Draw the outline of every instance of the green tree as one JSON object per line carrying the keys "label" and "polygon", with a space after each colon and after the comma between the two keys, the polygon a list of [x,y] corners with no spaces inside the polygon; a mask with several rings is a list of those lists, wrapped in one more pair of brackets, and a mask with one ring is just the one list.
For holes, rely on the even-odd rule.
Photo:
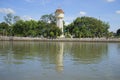
{"label": "green tree", "polygon": [[29,36],[33,37],[37,36],[37,29],[38,25],[37,21],[33,20],[27,21],[20,20],[18,21],[14,24],[13,29],[14,35],[19,36]]}
{"label": "green tree", "polygon": [[[49,24],[45,26],[43,30],[43,36],[47,38],[51,37],[54,38],[52,37],[56,38],[62,34],[62,32],[56,25],[52,24]],[[54,33],[54,36],[51,36],[51,31],[53,35]]]}
{"label": "green tree", "polygon": [[9,24],[10,25],[12,25],[13,21],[13,14],[10,13],[5,16],[4,17],[5,22]]}
{"label": "green tree", "polygon": [[79,29],[80,28],[76,27],[73,29],[73,33],[75,34],[75,37],[79,37]]}
{"label": "green tree", "polygon": [[120,36],[120,29],[118,29],[116,33],[117,36]]}
{"label": "green tree", "polygon": [[26,26],[25,21],[21,20],[20,20],[16,22],[13,27],[13,31],[15,36],[25,36],[26,31],[25,30]]}
{"label": "green tree", "polygon": [[9,25],[8,30],[7,28],[8,31],[7,32],[9,36],[13,36],[14,34],[13,30],[13,26],[16,22],[20,20],[20,17],[18,16],[14,16],[14,15],[10,13],[5,16],[4,17],[5,22]]}
{"label": "green tree", "polygon": [[54,36],[54,32],[51,31],[50,33],[50,37],[53,38]]}
{"label": "green tree", "polygon": [[107,37],[108,32],[109,34],[108,28],[109,30],[109,24],[95,18],[91,17],[77,17],[72,23],[65,28],[66,31],[70,31],[68,32],[72,35],[74,35],[74,37]]}
{"label": "green tree", "polygon": [[41,16],[41,18],[40,18],[43,22],[55,24],[56,22],[56,20],[55,15],[51,14],[48,14]]}
{"label": "green tree", "polygon": [[0,24],[0,34],[6,36],[8,32],[9,25],[7,23],[3,22],[1,23]]}
{"label": "green tree", "polygon": [[36,27],[37,31],[37,35],[40,36],[44,35],[45,30],[47,25],[48,24],[44,22],[39,20],[37,24],[38,24],[37,29]]}
{"label": "green tree", "polygon": [[20,20],[22,19],[18,16],[14,16],[13,19],[14,24],[15,23]]}
{"label": "green tree", "polygon": [[25,21],[26,25],[26,26],[28,29],[26,32],[28,37],[29,36],[33,37],[37,36],[37,29],[36,29],[38,25],[37,22],[38,21],[32,20],[28,21]]}
{"label": "green tree", "polygon": [[50,26],[49,32],[50,30],[49,35],[51,31],[52,32],[54,33],[54,38],[56,38],[62,34],[61,28],[60,30],[56,25],[50,24],[52,25],[48,25]]}

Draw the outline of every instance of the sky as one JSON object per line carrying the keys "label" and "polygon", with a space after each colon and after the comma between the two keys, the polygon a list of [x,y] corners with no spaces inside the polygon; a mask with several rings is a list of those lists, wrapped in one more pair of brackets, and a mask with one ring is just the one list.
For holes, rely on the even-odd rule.
{"label": "sky", "polygon": [[19,16],[24,19],[27,20],[31,19],[38,20],[39,20],[42,15],[54,13],[56,9],[60,8],[63,9],[63,10],[65,14],[64,20],[66,24],[68,24],[70,23],[78,17],[85,16],[93,17],[101,20],[110,24],[110,29],[108,30],[115,32],[120,28],[120,0],[0,0],[0,22],[3,22],[4,20],[3,16],[4,16],[9,13],[11,13],[15,15]]}

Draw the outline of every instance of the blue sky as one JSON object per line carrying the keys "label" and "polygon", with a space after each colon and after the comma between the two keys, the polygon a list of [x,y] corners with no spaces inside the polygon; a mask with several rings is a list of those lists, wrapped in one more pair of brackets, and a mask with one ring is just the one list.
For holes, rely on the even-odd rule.
{"label": "blue sky", "polygon": [[3,15],[4,16],[8,13],[14,13],[12,14],[17,15],[25,19],[32,19],[39,20],[42,15],[47,14],[54,13],[57,8],[61,8],[63,9],[65,13],[65,17],[64,19],[66,23],[67,24],[68,24],[74,20],[76,19],[76,17],[84,16],[88,16],[98,18],[99,20],[99,18],[103,21],[108,22],[110,25],[110,31],[112,31],[116,32],[116,30],[120,28],[120,0],[0,0],[0,22],[4,21]]}

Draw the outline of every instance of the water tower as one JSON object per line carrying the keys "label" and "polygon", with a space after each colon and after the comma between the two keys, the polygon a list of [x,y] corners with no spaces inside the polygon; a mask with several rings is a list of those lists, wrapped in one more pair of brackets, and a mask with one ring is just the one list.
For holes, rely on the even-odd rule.
{"label": "water tower", "polygon": [[55,12],[56,21],[56,25],[62,30],[62,35],[59,37],[64,37],[63,24],[64,13],[62,9],[57,9]]}

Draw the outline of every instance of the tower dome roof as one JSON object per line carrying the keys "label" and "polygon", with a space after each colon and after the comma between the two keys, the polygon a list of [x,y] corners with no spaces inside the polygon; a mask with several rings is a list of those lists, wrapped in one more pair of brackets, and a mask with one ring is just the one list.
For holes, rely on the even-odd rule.
{"label": "tower dome roof", "polygon": [[64,13],[62,9],[58,9],[54,12],[57,13]]}

